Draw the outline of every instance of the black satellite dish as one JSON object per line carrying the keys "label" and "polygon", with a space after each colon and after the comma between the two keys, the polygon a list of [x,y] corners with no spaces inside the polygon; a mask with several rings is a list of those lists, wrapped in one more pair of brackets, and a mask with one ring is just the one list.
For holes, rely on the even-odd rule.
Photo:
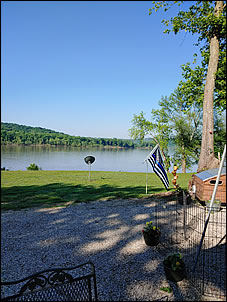
{"label": "black satellite dish", "polygon": [[95,157],[93,156],[88,156],[84,158],[85,162],[89,165],[89,180],[90,182],[90,178],[91,164],[95,161]]}
{"label": "black satellite dish", "polygon": [[88,156],[84,158],[85,161],[88,165],[93,163],[95,161],[95,157],[91,156]]}

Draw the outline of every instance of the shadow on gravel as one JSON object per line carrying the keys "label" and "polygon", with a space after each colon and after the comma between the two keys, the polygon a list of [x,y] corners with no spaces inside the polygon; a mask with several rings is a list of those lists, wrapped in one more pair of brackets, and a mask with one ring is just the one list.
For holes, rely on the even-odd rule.
{"label": "shadow on gravel", "polygon": [[[58,184],[38,187],[34,186],[25,188],[13,187],[25,202],[33,197],[36,206],[34,195],[47,196],[47,205],[54,205],[60,202],[73,201],[74,206],[53,208],[42,208],[16,212],[16,228],[15,224],[15,218],[12,212],[3,214],[2,225],[2,250],[2,263],[4,279],[9,276],[12,280],[11,270],[15,270],[14,279],[19,279],[40,270],[50,268],[76,265],[84,262],[91,261],[95,264],[96,270],[98,293],[99,301],[153,301],[168,297],[175,301],[182,301],[183,294],[179,285],[174,286],[166,280],[162,263],[165,254],[170,254],[168,249],[161,254],[157,247],[149,247],[145,245],[141,231],[146,222],[155,219],[155,203],[162,199],[169,200],[172,196],[162,197],[155,197],[142,200],[128,200],[104,201],[77,204],[77,200],[90,201],[90,194],[97,199],[106,198],[112,195],[114,199],[118,196],[126,198],[134,198],[139,194],[144,193],[144,187],[134,187],[118,188],[106,185],[96,188],[90,185],[70,186]],[[174,215],[167,215],[164,208],[161,213],[163,220],[167,220],[170,227],[174,220]],[[173,294],[167,294],[159,289],[167,286],[174,287]],[[5,188],[3,198],[7,199],[7,194],[14,194]],[[17,199],[12,202],[19,202]]]}

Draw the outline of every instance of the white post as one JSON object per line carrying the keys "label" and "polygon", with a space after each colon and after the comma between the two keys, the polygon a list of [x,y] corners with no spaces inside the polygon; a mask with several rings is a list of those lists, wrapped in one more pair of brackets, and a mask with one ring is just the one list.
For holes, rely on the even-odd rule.
{"label": "white post", "polygon": [[88,162],[89,166],[89,180],[90,182],[90,177],[91,165],[90,161]]}
{"label": "white post", "polygon": [[147,187],[148,183],[147,185],[148,181],[148,163],[146,160],[146,167],[147,165],[146,174],[146,195],[147,193]]}

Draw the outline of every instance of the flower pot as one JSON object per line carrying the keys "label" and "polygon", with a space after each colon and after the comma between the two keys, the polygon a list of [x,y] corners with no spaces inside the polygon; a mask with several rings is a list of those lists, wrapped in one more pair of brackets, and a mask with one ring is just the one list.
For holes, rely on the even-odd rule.
{"label": "flower pot", "polygon": [[146,245],[151,246],[155,246],[159,243],[159,239],[161,234],[151,234],[144,232],[143,233],[144,240],[146,244]]}
{"label": "flower pot", "polygon": [[174,270],[170,268],[163,263],[164,267],[165,274],[167,279],[171,281],[176,282],[180,281],[184,279],[186,274],[185,271],[185,266],[180,269]]}

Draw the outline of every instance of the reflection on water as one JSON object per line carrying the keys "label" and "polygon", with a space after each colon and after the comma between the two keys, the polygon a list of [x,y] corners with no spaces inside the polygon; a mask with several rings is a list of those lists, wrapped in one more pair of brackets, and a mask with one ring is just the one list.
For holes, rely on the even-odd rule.
{"label": "reflection on water", "polygon": [[[89,155],[95,156],[95,161],[90,168],[95,171],[111,171],[134,172],[146,172],[146,165],[143,161],[151,151],[151,149],[118,149],[116,148],[110,149],[90,147],[82,147],[48,146],[2,146],[1,147],[1,167],[4,167],[10,170],[25,170],[31,163],[35,163],[44,170],[87,170],[88,166],[83,159]],[[192,170],[186,172],[195,172],[197,167],[195,166]],[[150,172],[154,172],[149,164],[148,171]],[[181,170],[177,171],[181,173]]]}

